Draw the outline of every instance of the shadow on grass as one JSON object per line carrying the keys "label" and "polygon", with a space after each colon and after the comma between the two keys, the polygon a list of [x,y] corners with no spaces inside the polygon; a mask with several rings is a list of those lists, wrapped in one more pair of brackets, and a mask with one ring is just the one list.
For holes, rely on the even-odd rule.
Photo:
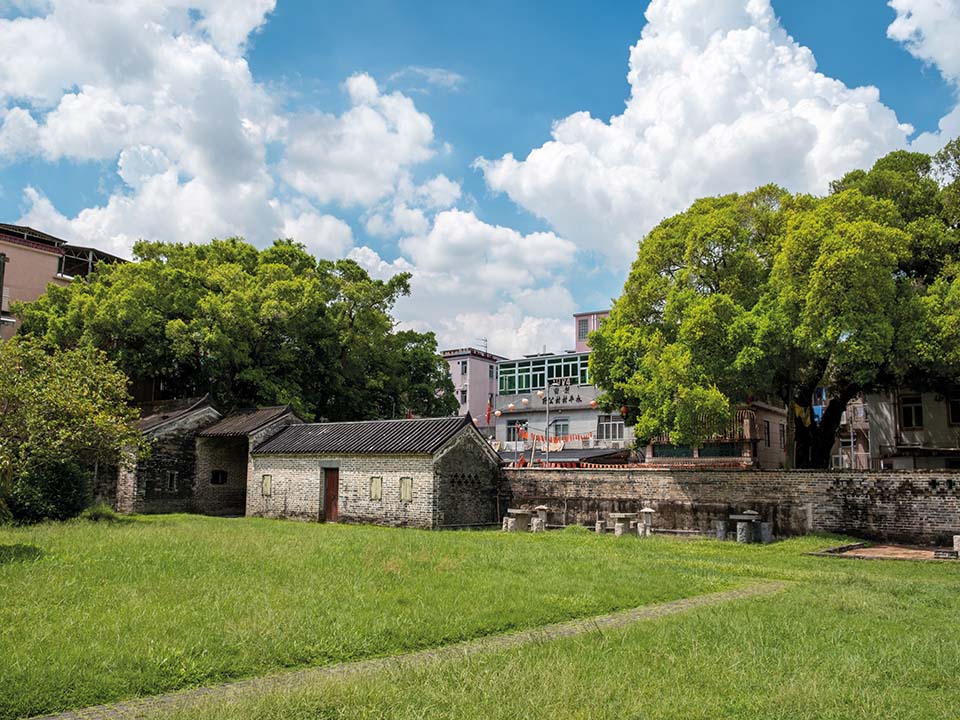
{"label": "shadow on grass", "polygon": [[43,554],[42,550],[35,546],[23,544],[16,544],[12,545],[0,545],[0,565],[8,563],[33,561],[39,559]]}

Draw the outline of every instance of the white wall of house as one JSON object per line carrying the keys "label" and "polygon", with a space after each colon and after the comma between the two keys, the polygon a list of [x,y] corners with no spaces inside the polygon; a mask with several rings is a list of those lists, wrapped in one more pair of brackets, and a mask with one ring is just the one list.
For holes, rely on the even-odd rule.
{"label": "white wall of house", "polygon": [[[895,469],[942,469],[949,465],[949,451],[938,455],[936,451],[947,451],[960,449],[960,419],[955,409],[951,418],[950,405],[951,399],[956,399],[958,394],[929,392],[917,393],[902,390],[898,393],[892,392],[867,395],[868,417],[871,439],[871,459],[884,460]],[[918,408],[919,412],[904,407],[905,405]]]}

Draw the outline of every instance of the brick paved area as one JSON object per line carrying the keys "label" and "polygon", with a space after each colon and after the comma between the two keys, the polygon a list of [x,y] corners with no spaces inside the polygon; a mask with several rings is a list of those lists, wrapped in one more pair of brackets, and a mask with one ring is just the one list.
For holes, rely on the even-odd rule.
{"label": "brick paved area", "polygon": [[453,660],[481,652],[510,648],[530,643],[552,640],[623,627],[639,621],[648,620],[732,601],[764,596],[779,592],[789,586],[788,582],[769,581],[752,584],[741,588],[682,599],[595,617],[564,622],[510,634],[489,636],[444,647],[396,656],[286,672],[241,681],[107,705],[97,706],[56,715],[45,716],[33,720],[130,720],[150,716],[160,710],[185,708],[197,700],[215,698],[232,699],[284,688],[292,688],[321,680],[431,662]]}

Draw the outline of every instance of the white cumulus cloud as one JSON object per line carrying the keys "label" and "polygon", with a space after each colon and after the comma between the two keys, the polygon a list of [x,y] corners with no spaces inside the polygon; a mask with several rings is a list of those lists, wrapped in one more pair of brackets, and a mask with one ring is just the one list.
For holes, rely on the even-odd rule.
{"label": "white cumulus cloud", "polygon": [[600,251],[616,264],[631,260],[637,241],[662,218],[680,211],[697,197],[742,190],[773,181],[797,191],[826,191],[828,182],[854,167],[867,166],[883,153],[904,145],[912,128],[898,121],[893,111],[882,104],[875,87],[851,88],[818,72],[812,53],[792,39],[778,23],[768,0],[652,0],[640,39],[631,49],[628,76],[630,95],[623,113],[604,121],[581,111],[554,123],[552,139],[520,159],[512,155],[476,161],[489,186],[543,219],[582,248]]}
{"label": "white cumulus cloud", "polygon": [[[937,68],[943,78],[954,86],[955,93],[960,94],[960,2],[956,0],[890,0],[889,5],[896,11],[897,16],[887,29],[887,37],[902,43],[911,54],[924,62]],[[920,134],[911,145],[919,151],[930,153],[937,152],[947,141],[960,135],[960,103],[938,122],[938,131]]]}

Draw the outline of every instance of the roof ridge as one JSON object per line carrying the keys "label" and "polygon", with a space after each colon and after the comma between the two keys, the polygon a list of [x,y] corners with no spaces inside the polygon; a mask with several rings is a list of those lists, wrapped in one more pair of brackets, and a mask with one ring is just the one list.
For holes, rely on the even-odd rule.
{"label": "roof ridge", "polygon": [[345,421],[330,421],[322,422],[302,423],[294,427],[302,427],[324,425],[339,425],[358,424],[381,423],[422,422],[430,421],[463,420],[469,417],[469,413],[464,416],[444,416],[420,418],[404,418],[382,419],[376,419]]}

